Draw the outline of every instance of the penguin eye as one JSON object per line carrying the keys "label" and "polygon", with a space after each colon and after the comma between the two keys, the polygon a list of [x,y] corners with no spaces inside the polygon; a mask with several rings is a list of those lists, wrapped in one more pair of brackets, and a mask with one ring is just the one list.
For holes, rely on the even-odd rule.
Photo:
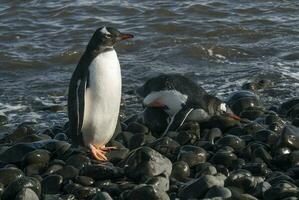
{"label": "penguin eye", "polygon": [[111,38],[111,35],[109,34],[105,34],[106,39],[107,38]]}

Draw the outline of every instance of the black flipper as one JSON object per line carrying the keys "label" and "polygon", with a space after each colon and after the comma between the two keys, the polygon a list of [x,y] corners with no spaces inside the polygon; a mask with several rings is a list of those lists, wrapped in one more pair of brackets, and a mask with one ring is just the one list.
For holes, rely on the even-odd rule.
{"label": "black flipper", "polygon": [[180,111],[173,116],[172,116],[171,120],[168,125],[162,136],[162,137],[166,135],[168,131],[174,131],[178,129],[185,121],[189,115],[194,109],[189,107],[183,107]]}
{"label": "black flipper", "polygon": [[68,112],[70,125],[69,132],[68,136],[69,135],[74,143],[78,145],[82,145],[83,143],[81,132],[81,129],[83,124],[84,110],[85,98],[85,94],[87,87],[88,78],[89,74],[87,69],[85,72],[79,71],[75,71],[72,77],[69,88],[68,103]]}

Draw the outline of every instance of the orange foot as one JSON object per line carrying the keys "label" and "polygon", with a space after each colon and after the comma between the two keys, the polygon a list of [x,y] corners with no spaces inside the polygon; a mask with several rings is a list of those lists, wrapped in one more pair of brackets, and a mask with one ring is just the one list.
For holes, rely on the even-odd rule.
{"label": "orange foot", "polygon": [[105,145],[101,146],[102,147],[97,147],[94,145],[90,144],[90,147],[92,155],[98,160],[105,161],[107,161],[108,160],[106,156],[104,155],[108,152],[106,151],[112,150],[117,148],[115,147],[105,147]]}

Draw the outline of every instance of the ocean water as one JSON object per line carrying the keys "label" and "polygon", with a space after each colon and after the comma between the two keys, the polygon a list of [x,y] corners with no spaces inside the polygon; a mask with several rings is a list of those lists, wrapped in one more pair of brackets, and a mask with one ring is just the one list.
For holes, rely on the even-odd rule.
{"label": "ocean water", "polygon": [[[23,122],[33,123],[44,128],[58,124],[64,124],[67,120],[66,109],[66,98],[68,82],[87,43],[95,30],[102,26],[113,26],[121,31],[134,34],[135,38],[121,43],[115,47],[118,54],[122,69],[123,85],[123,113],[127,115],[138,112],[141,108],[140,99],[132,92],[147,79],[160,73],[181,73],[191,78],[211,93],[225,100],[230,93],[240,89],[243,83],[256,80],[267,79],[274,83],[273,87],[262,90],[258,94],[266,107],[277,105],[288,99],[298,95],[299,75],[299,1],[287,0],[243,0],[239,1],[219,0],[176,1],[169,0],[161,1],[113,1],[55,0],[51,1],[39,0],[2,0],[0,4],[0,113],[5,114],[9,120],[8,124],[0,128],[0,133],[9,132],[19,124]],[[51,111],[51,106],[61,106],[58,112]]]}

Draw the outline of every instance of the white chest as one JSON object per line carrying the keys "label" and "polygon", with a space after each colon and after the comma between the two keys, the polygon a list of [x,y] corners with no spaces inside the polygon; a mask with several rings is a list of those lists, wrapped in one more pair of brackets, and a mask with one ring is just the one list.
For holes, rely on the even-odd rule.
{"label": "white chest", "polygon": [[145,105],[149,105],[153,102],[155,101],[159,101],[168,107],[169,108],[165,111],[169,113],[167,114],[173,115],[179,111],[182,107],[183,104],[185,104],[188,98],[188,96],[183,94],[176,90],[162,90],[160,91],[156,91],[152,92],[144,98],[143,102]]}
{"label": "white chest", "polygon": [[91,144],[102,145],[106,144],[111,138],[115,130],[118,118],[121,98],[121,74],[120,67],[116,52],[113,50],[100,54],[94,59],[89,67],[89,86],[86,91],[85,98],[85,103],[83,124],[82,129],[83,137],[85,145]]}

